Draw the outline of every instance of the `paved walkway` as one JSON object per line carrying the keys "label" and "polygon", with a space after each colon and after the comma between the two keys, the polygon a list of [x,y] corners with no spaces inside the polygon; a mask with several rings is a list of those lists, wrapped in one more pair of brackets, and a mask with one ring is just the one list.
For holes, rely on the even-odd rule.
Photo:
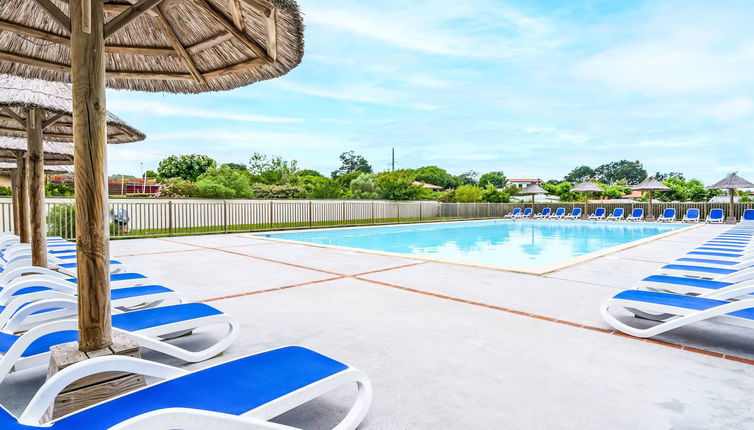
{"label": "paved walkway", "polygon": [[[754,386],[754,342],[751,331],[704,323],[649,341],[613,334],[599,316],[599,303],[726,228],[718,226],[705,226],[546,275],[536,276],[267,241],[245,234],[114,241],[111,254],[129,267],[187,295],[191,299],[208,302],[240,319],[243,331],[237,343],[222,357],[187,367],[198,368],[245,354],[288,344],[305,345],[366,371],[375,385],[375,399],[363,429],[553,428],[562,429],[741,429],[754,428],[754,407],[749,399]],[[352,389],[344,389],[278,418],[281,423],[308,428],[329,428],[353,399]],[[16,391],[1,390],[0,403],[17,410],[26,402],[45,372],[13,374],[7,381]],[[189,344],[205,342],[213,333],[200,334],[175,341]],[[144,356],[180,366],[186,364],[149,352]]]}

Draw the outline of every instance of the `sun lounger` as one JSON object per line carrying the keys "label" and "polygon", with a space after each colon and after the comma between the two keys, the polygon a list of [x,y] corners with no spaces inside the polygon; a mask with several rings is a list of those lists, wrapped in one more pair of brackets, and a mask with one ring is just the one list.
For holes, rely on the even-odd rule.
{"label": "sun lounger", "polygon": [[[730,301],[665,293],[652,291],[628,290],[620,293],[602,303],[600,310],[603,317],[607,323],[619,331],[642,338],[651,337],[681,327],[701,321],[717,318],[729,323],[741,325],[750,328],[754,328],[754,300],[750,299],[734,301]],[[620,320],[610,312],[611,308],[621,308],[646,318],[654,315],[663,320],[652,327],[646,328],[632,326]]]}
{"label": "sun lounger", "polygon": [[599,221],[600,220],[604,220],[604,219],[606,215],[606,210],[603,208],[597,208],[593,214],[588,217],[588,220],[595,220]]}
{"label": "sun lounger", "polygon": [[[303,347],[289,346],[236,359],[193,372],[166,365],[130,357],[112,356],[91,359],[69,366],[53,376],[41,387],[18,419],[0,407],[0,428],[7,430],[30,430],[36,428],[55,430],[79,430],[91,428],[94,422],[98,429],[124,430],[199,429],[269,430],[294,428],[266,421],[343,386],[355,385],[358,389],[355,402],[334,430],[355,430],[368,412],[372,397],[371,381],[363,372]],[[70,414],[43,425],[40,421],[55,397],[68,385],[83,378],[106,371],[134,373],[165,380],[160,382]]]}
{"label": "sun lounger", "polygon": [[558,207],[555,212],[548,217],[548,219],[563,219],[565,215],[565,208],[561,207]]}
{"label": "sun lounger", "polygon": [[682,220],[682,222],[687,223],[696,223],[700,222],[700,210],[696,208],[691,208],[689,209],[688,209]]}
{"label": "sun lounger", "polygon": [[575,220],[580,218],[582,213],[582,209],[577,207],[573,208],[572,212],[570,214],[565,216],[564,219],[569,220]]}
{"label": "sun lounger", "polygon": [[513,211],[503,216],[503,218],[512,218],[518,216],[521,212],[521,208],[514,208]]}
{"label": "sun lounger", "polygon": [[[113,332],[125,332],[142,347],[166,354],[188,362],[199,362],[213,357],[228,348],[237,337],[238,325],[235,319],[208,305],[199,303],[189,303],[116,314],[112,316]],[[49,350],[53,346],[78,340],[78,322],[74,320],[62,320],[36,326],[20,335],[0,333],[0,382],[12,371],[47,365],[49,360]],[[191,351],[163,341],[161,337],[188,332],[196,329],[216,325],[224,325],[228,327],[228,332],[212,345],[199,351]],[[29,305],[19,310],[11,322],[32,314],[37,311],[57,307],[75,310],[77,303],[72,300],[43,300]]]}
{"label": "sun lounger", "polygon": [[620,208],[615,208],[612,214],[606,218],[606,221],[619,221],[623,220],[625,210],[624,209],[619,207]]}
{"label": "sun lounger", "polygon": [[643,221],[644,219],[644,212],[643,208],[634,208],[631,214],[626,219],[626,221],[636,222]]}
{"label": "sun lounger", "polygon": [[666,208],[661,216],[657,218],[656,222],[669,222],[671,223],[676,221],[676,210],[673,208]]}
{"label": "sun lounger", "polygon": [[740,222],[745,224],[746,223],[750,223],[754,224],[754,209],[745,209],[743,213]]}
{"label": "sun lounger", "polygon": [[546,218],[552,213],[551,208],[547,207],[549,208],[544,208],[541,213],[535,215],[534,218],[537,219],[542,218]]}
{"label": "sun lounger", "polygon": [[516,216],[511,217],[513,218],[518,219],[524,219],[529,218],[532,216],[532,212],[533,212],[532,208],[525,208],[525,210],[523,212]]}

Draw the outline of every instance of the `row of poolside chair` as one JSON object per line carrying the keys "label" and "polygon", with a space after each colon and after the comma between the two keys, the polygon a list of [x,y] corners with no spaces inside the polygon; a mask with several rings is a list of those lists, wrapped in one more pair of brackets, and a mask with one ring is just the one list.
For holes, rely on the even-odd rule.
{"label": "row of poolside chair", "polygon": [[[509,213],[503,216],[503,218],[514,219],[580,219],[582,212],[581,208],[575,207],[570,214],[566,215],[566,209],[561,207],[554,212],[549,208],[544,208],[540,214],[533,214],[532,208],[527,208],[522,211],[521,208],[515,208]],[[587,220],[594,221],[621,221],[640,222],[645,220],[644,212],[644,208],[634,208],[628,217],[625,216],[625,208],[614,208],[612,214],[608,215],[605,208],[597,208],[594,213],[588,216]],[[698,208],[689,208],[681,220],[684,223],[701,223],[700,212]],[[712,209],[704,222],[722,224],[725,219],[723,209]],[[672,223],[677,221],[676,208],[666,208],[661,215],[656,220],[656,222],[667,222]],[[745,219],[745,215],[741,219]]]}
{"label": "row of poolside chair", "polygon": [[[272,423],[268,420],[350,383],[358,387],[357,400],[335,429],[355,429],[367,413],[372,397],[371,383],[363,372],[306,348],[289,346],[247,356],[192,372],[152,361],[116,355],[89,359],[62,369],[44,383],[21,415],[16,417],[0,406],[0,429],[15,430],[38,428],[57,429],[207,429],[281,429],[290,427]],[[0,384],[12,373],[48,366],[51,347],[78,340],[77,279],[70,275],[75,271],[76,245],[58,237],[48,238],[49,257],[55,269],[29,266],[28,247],[11,234],[1,233],[0,238]],[[191,363],[209,360],[233,345],[240,326],[234,318],[207,304],[193,303],[169,288],[155,284],[144,275],[128,271],[122,263],[114,262],[119,271],[111,274],[112,331],[125,333],[142,347]],[[46,423],[42,420],[54,398],[71,383],[104,372],[123,372],[140,374],[163,381],[97,404]],[[169,341],[174,338],[222,325],[228,330],[210,345],[199,350],[190,350]],[[198,334],[206,345],[206,335]]]}
{"label": "row of poolside chair", "polygon": [[[701,321],[707,321],[713,318],[718,321],[754,329],[754,210],[747,210],[741,223],[696,248],[674,262],[663,266],[658,274],[647,277],[638,282],[635,289],[624,291],[605,301],[601,306],[601,313],[606,322],[616,329],[631,335],[644,338],[654,336]],[[629,317],[618,318],[614,313],[615,308],[626,311],[640,318],[658,323],[648,327],[644,324],[633,324]]]}

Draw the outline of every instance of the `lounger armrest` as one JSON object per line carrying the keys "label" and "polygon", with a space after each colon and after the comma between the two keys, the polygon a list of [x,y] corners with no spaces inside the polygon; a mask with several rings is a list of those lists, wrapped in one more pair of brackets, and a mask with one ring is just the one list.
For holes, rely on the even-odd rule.
{"label": "lounger armrest", "polygon": [[39,311],[56,308],[69,309],[77,312],[77,299],[73,297],[63,298],[62,297],[36,301],[21,308],[11,317],[9,319],[3,328],[3,331],[13,333],[18,331],[24,320],[29,316]]}
{"label": "lounger armrest", "polygon": [[211,428],[227,430],[297,430],[297,428],[253,418],[194,409],[180,408],[169,408],[150,412],[130,419],[110,428],[110,430],[146,430],[174,428],[179,428],[183,430],[205,430]]}
{"label": "lounger armrest", "polygon": [[56,291],[48,290],[25,294],[24,294],[12,299],[9,303],[7,303],[0,313],[0,330],[5,330],[9,331],[6,325],[17,313],[19,310],[32,303],[45,300],[56,299],[70,300],[74,298],[69,294]]}
{"label": "lounger armrest", "polygon": [[47,380],[37,392],[17,421],[23,425],[38,426],[42,417],[57,395],[66,387],[77,380],[96,374],[107,372],[121,372],[132,373],[164,379],[171,379],[190,373],[185,370],[167,365],[131,357],[115,355],[95,358],[74,364],[62,370]]}
{"label": "lounger armrest", "polygon": [[33,274],[46,275],[56,278],[68,278],[68,276],[50,269],[41,267],[31,266],[25,266],[11,269],[3,272],[2,277],[0,277],[0,282],[2,285],[6,285],[15,279],[21,276]]}
{"label": "lounger armrest", "polygon": [[10,303],[8,302],[15,300],[14,295],[20,290],[31,287],[43,287],[58,291],[72,295],[77,293],[75,285],[60,278],[52,278],[42,275],[27,275],[15,279],[7,284],[0,293],[0,304]]}

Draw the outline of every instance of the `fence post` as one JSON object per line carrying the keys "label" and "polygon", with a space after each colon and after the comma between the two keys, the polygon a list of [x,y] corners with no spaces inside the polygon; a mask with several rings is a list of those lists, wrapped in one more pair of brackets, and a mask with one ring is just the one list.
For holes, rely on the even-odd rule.
{"label": "fence post", "polygon": [[371,203],[371,223],[374,224],[376,223],[375,214],[375,204],[373,200]]}
{"label": "fence post", "polygon": [[397,214],[397,223],[400,223],[400,202],[396,202]]}
{"label": "fence post", "polygon": [[224,233],[227,234],[228,232],[228,202],[225,200],[223,200],[223,209],[224,229]]}
{"label": "fence post", "polygon": [[343,200],[341,206],[341,225],[345,225],[346,223],[346,204],[345,200]]}
{"label": "fence post", "polygon": [[419,203],[419,220],[421,223],[422,219],[422,205],[423,205],[421,201]]}
{"label": "fence post", "polygon": [[308,215],[309,227],[311,228],[313,225],[312,206],[312,202],[313,201],[309,200],[308,205]]}
{"label": "fence post", "polygon": [[174,223],[173,225],[173,204],[172,200],[168,200],[168,230],[169,238],[173,236]]}
{"label": "fence post", "polygon": [[273,206],[274,202],[271,200],[269,204],[269,227],[272,231],[274,229],[273,222],[273,218],[274,210]]}

